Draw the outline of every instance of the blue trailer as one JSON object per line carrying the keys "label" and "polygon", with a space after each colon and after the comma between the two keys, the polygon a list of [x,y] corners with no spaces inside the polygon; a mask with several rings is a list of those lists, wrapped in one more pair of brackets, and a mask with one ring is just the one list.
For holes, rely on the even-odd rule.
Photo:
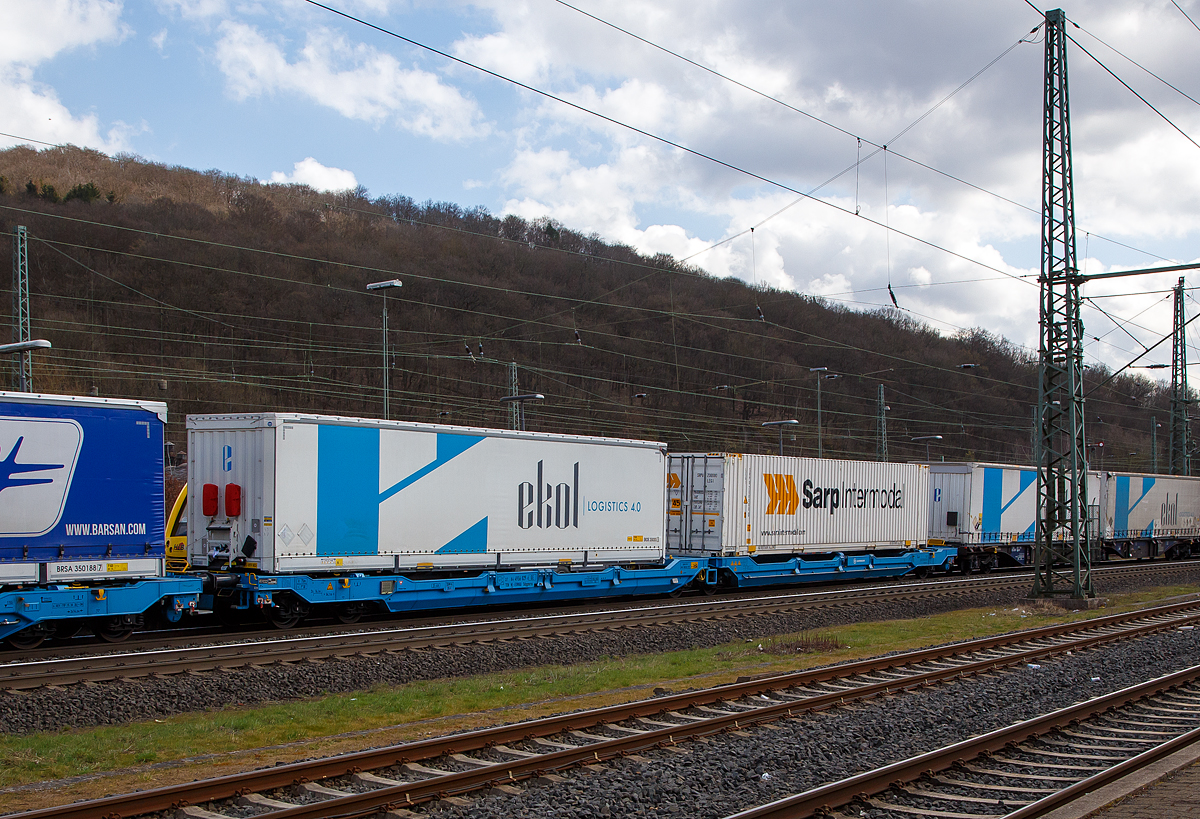
{"label": "blue trailer", "polygon": [[202,585],[197,578],[165,578],[165,520],[163,466],[165,404],[159,402],[0,392],[0,639],[18,647],[34,647],[48,637],[90,628],[105,640],[121,640],[143,624],[145,615],[153,609],[173,621],[197,606]]}

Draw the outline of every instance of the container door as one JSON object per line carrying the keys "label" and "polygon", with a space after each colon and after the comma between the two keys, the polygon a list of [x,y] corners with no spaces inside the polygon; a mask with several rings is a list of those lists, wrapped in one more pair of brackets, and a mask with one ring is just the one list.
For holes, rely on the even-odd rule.
{"label": "container door", "polygon": [[668,458],[667,483],[666,544],[668,554],[674,554],[687,550],[687,543],[684,508],[685,492],[684,486],[689,460],[689,456],[671,455]]}
{"label": "container door", "polygon": [[689,528],[693,542],[700,551],[719,554],[722,550],[722,539],[724,526],[723,503],[725,492],[724,456],[694,456],[691,472],[690,513]]}
{"label": "container door", "polygon": [[241,429],[189,430],[188,552],[193,566],[244,566],[248,568],[262,568],[264,532],[264,510],[268,502],[273,503],[273,492],[264,487],[268,471],[274,467],[273,429],[245,428]]}
{"label": "container door", "polygon": [[723,458],[719,456],[695,455],[672,455],[670,459],[668,478],[667,542],[669,551],[684,553],[720,553],[723,525],[722,503],[723,493]]}
{"label": "container door", "polygon": [[969,542],[972,533],[970,523],[969,504],[971,474],[967,472],[935,472],[931,477],[929,536],[935,539],[957,542]]}

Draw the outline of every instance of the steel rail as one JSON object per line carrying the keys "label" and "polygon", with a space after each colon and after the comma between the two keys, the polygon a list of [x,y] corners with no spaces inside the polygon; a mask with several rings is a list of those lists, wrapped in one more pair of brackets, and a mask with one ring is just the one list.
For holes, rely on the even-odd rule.
{"label": "steel rail", "polygon": [[599,762],[636,751],[676,744],[681,740],[745,728],[758,724],[982,673],[1068,651],[1076,651],[1107,642],[1177,627],[1184,621],[1200,619],[1200,613],[1169,620],[1162,618],[1200,607],[1200,601],[1148,609],[1136,614],[1113,615],[1071,625],[1060,625],[829,667],[748,680],[708,689],[425,740],[185,784],[13,815],[12,819],[100,819],[104,817],[134,816],[227,798],[251,791],[259,792],[455,753],[461,753],[571,730],[579,730],[711,703],[732,701],[769,692],[1016,644],[1056,637],[1075,632],[1092,632],[1135,619],[1153,620],[1136,629],[1092,635],[1050,646],[1041,645],[1001,657],[992,657],[897,679],[764,705],[695,722],[645,731],[637,734],[397,786],[339,797],[270,813],[271,819],[291,817],[354,816],[373,812],[382,807],[409,805],[491,784],[500,784],[579,764]]}
{"label": "steel rail", "polygon": [[1200,726],[1187,732],[1161,745],[1149,749],[1112,767],[1080,781],[1058,792],[1047,796],[1033,803],[1006,815],[1003,819],[1031,819],[1072,801],[1151,764],[1179,750],[1200,742]]}
{"label": "steel rail", "polygon": [[888,587],[728,600],[710,600],[673,605],[549,615],[345,633],[260,640],[114,653],[91,653],[73,657],[0,663],[0,690],[22,690],[49,684],[55,685],[205,670],[236,665],[273,663],[504,640],[530,638],[780,613],[815,607],[842,607],[880,601],[893,602],[973,592],[1012,584],[1011,578],[997,578],[979,581],[931,581],[898,588]]}
{"label": "steel rail", "polygon": [[[731,815],[726,819],[802,819],[831,811],[851,803],[861,795],[873,795],[887,790],[896,783],[912,781],[927,773],[943,771],[961,762],[1043,734],[1076,721],[1083,720],[1200,679],[1200,665],[1192,667],[1077,704],[933,751]],[[1035,806],[1028,805],[1016,814],[1006,815],[1007,819]],[[1035,816],[1037,812],[1023,815]]]}
{"label": "steel rail", "polygon": [[[481,633],[494,640],[551,635],[555,630],[520,633],[514,624],[564,618],[586,623],[579,631],[631,626],[616,619],[630,612],[660,612],[660,616],[640,625],[700,621],[708,619],[860,604],[864,602],[922,599],[1017,587],[1028,581],[1024,574],[980,577],[944,579],[881,585],[849,590],[842,588],[747,597],[733,597],[695,602],[663,601],[652,605],[481,620],[440,623],[348,631],[344,626],[297,632],[258,631],[199,645],[195,643],[213,635],[195,632],[138,643],[136,650],[117,652],[111,644],[67,647],[57,646],[17,653],[0,653],[0,690],[23,690],[45,684],[62,685],[83,680],[98,681],[219,668],[234,664],[258,664],[477,642]],[[1118,566],[1095,570],[1117,577],[1174,571],[1181,563],[1162,563],[1149,566]],[[416,635],[431,633],[438,632],[444,640],[414,641]],[[259,644],[277,645],[277,650],[245,648]],[[291,651],[307,639],[312,650]],[[323,641],[331,648],[325,652],[317,648]],[[54,672],[37,670],[52,667]]]}
{"label": "steel rail", "polygon": [[[841,585],[835,588],[778,590],[768,593],[743,590],[719,598],[685,599],[663,599],[650,603],[642,602],[620,607],[617,600],[575,601],[593,604],[585,610],[565,612],[554,611],[572,601],[558,601],[559,605],[541,604],[536,607],[544,613],[467,621],[472,627],[538,617],[590,617],[629,611],[669,608],[687,610],[699,608],[734,607],[740,604],[767,601],[814,603],[819,602],[835,602],[847,595],[887,597],[897,589],[921,588],[930,592],[968,590],[1019,585],[1013,575],[996,575],[975,577],[949,577],[915,582],[911,579],[885,578],[866,588],[851,588]],[[282,635],[294,635],[292,639],[325,637],[330,635],[353,636],[364,632],[364,623],[353,625],[308,626],[285,630],[264,628],[232,635],[233,639],[242,641],[273,640]],[[17,661],[36,661],[39,656],[49,654],[57,656],[113,651],[113,644],[94,643],[87,646],[69,646],[55,645],[21,651],[9,650],[0,657]],[[166,636],[151,636],[138,642],[138,649],[154,650],[193,646],[199,637],[220,636],[220,632],[197,633],[205,630],[181,630],[182,633],[165,632]],[[462,625],[464,621],[457,619],[454,623],[431,622],[426,625],[382,625],[370,631],[385,634],[402,632],[414,628]],[[433,621],[455,617],[454,611],[420,613],[419,619]],[[154,632],[141,632],[142,636],[154,635]]]}

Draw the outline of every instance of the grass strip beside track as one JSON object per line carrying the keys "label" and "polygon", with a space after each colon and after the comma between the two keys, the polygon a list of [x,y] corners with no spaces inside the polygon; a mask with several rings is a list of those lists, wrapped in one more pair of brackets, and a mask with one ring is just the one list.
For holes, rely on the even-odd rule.
{"label": "grass strip beside track", "polygon": [[[121,726],[0,737],[0,789],[3,812],[34,808],[298,760],[402,742],[428,736],[645,698],[658,686],[673,690],[718,685],[741,676],[783,672],[1103,615],[1158,604],[1181,595],[1200,593],[1200,587],[1166,587],[1112,598],[1110,608],[1097,612],[1032,611],[1013,607],[972,609],[915,619],[846,625],[809,633],[755,638],[723,646],[662,654],[603,658],[577,666],[551,666],[466,678],[378,686],[366,691],[245,708],[233,703],[222,709]],[[53,780],[53,788],[22,787]]]}

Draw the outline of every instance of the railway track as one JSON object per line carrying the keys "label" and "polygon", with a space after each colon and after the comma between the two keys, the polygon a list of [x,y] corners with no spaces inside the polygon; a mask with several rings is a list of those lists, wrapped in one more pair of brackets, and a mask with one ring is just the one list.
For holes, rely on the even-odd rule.
{"label": "railway track", "polygon": [[887,819],[915,816],[929,817],[1030,819],[1039,816],[1182,749],[1200,742],[1200,666],[1199,665],[924,754],[733,815],[727,819],[804,819],[811,816]]}
{"label": "railway track", "polygon": [[[695,606],[695,598],[597,601],[566,606],[562,604],[491,613],[476,608],[466,614],[446,612],[406,617],[404,625],[397,626],[394,619],[372,623],[311,625],[282,631],[272,627],[235,631],[220,628],[200,627],[138,633],[134,647],[140,651],[190,647],[201,641],[226,642],[277,641],[283,634],[295,637],[350,636],[366,631],[396,632],[426,626],[474,625],[482,616],[497,620],[518,619],[542,616],[603,613],[607,611]],[[737,591],[700,599],[707,603],[736,605],[737,601],[794,599],[804,604],[828,602],[855,590],[868,594],[876,590],[889,591],[917,584],[930,591],[952,592],[961,589],[1019,588],[1029,582],[1027,572],[1016,570],[1012,572],[968,577],[955,576],[919,581],[893,578],[864,582],[854,586],[838,585],[764,591]],[[121,651],[119,646],[84,637],[27,650],[0,650],[0,662],[13,662]],[[1154,564],[1150,574],[1164,574],[1187,563]],[[1122,578],[1143,574],[1143,570],[1132,571],[1133,567],[1120,567]]]}
{"label": "railway track", "polygon": [[[344,628],[294,635],[273,631],[197,646],[193,634],[119,651],[97,646],[6,656],[0,666],[0,690],[26,690],[45,685],[67,685],[85,680],[93,682],[258,665],[500,641],[524,640],[600,631],[608,631],[834,607],[860,606],[872,603],[891,603],[1023,588],[1029,582],[1025,574],[956,578],[754,596],[708,597],[693,601],[672,600],[646,605],[516,617],[349,631]],[[1118,579],[1172,571],[1180,564],[1108,567],[1103,570],[1106,577]]]}
{"label": "railway track", "polygon": [[21,819],[131,817],[172,810],[190,819],[227,819],[249,808],[273,819],[333,816],[366,816],[390,810],[397,819],[410,807],[436,800],[470,795],[487,788],[511,789],[530,778],[553,782],[556,772],[576,766],[600,764],[651,749],[668,748],[851,703],[976,675],[1188,625],[1200,620],[1200,602],[1192,601],[1131,614],[1111,615],[1082,624],[1062,625],[820,669],[743,681],[730,685],[383,748],[15,815]]}
{"label": "railway track", "polygon": [[129,651],[97,653],[84,650],[68,657],[17,659],[0,664],[0,689],[27,689],[49,684],[64,685],[84,680],[97,681],[210,670],[217,668],[430,648],[492,641],[515,640],[768,614],[828,606],[859,606],[874,602],[911,601],[1009,587],[1014,580],[1004,577],[956,579],[905,584],[737,598],[707,597],[699,600],[621,608],[348,632],[343,630],[300,636],[269,632],[262,637],[202,645],[144,647],[140,645]]}

